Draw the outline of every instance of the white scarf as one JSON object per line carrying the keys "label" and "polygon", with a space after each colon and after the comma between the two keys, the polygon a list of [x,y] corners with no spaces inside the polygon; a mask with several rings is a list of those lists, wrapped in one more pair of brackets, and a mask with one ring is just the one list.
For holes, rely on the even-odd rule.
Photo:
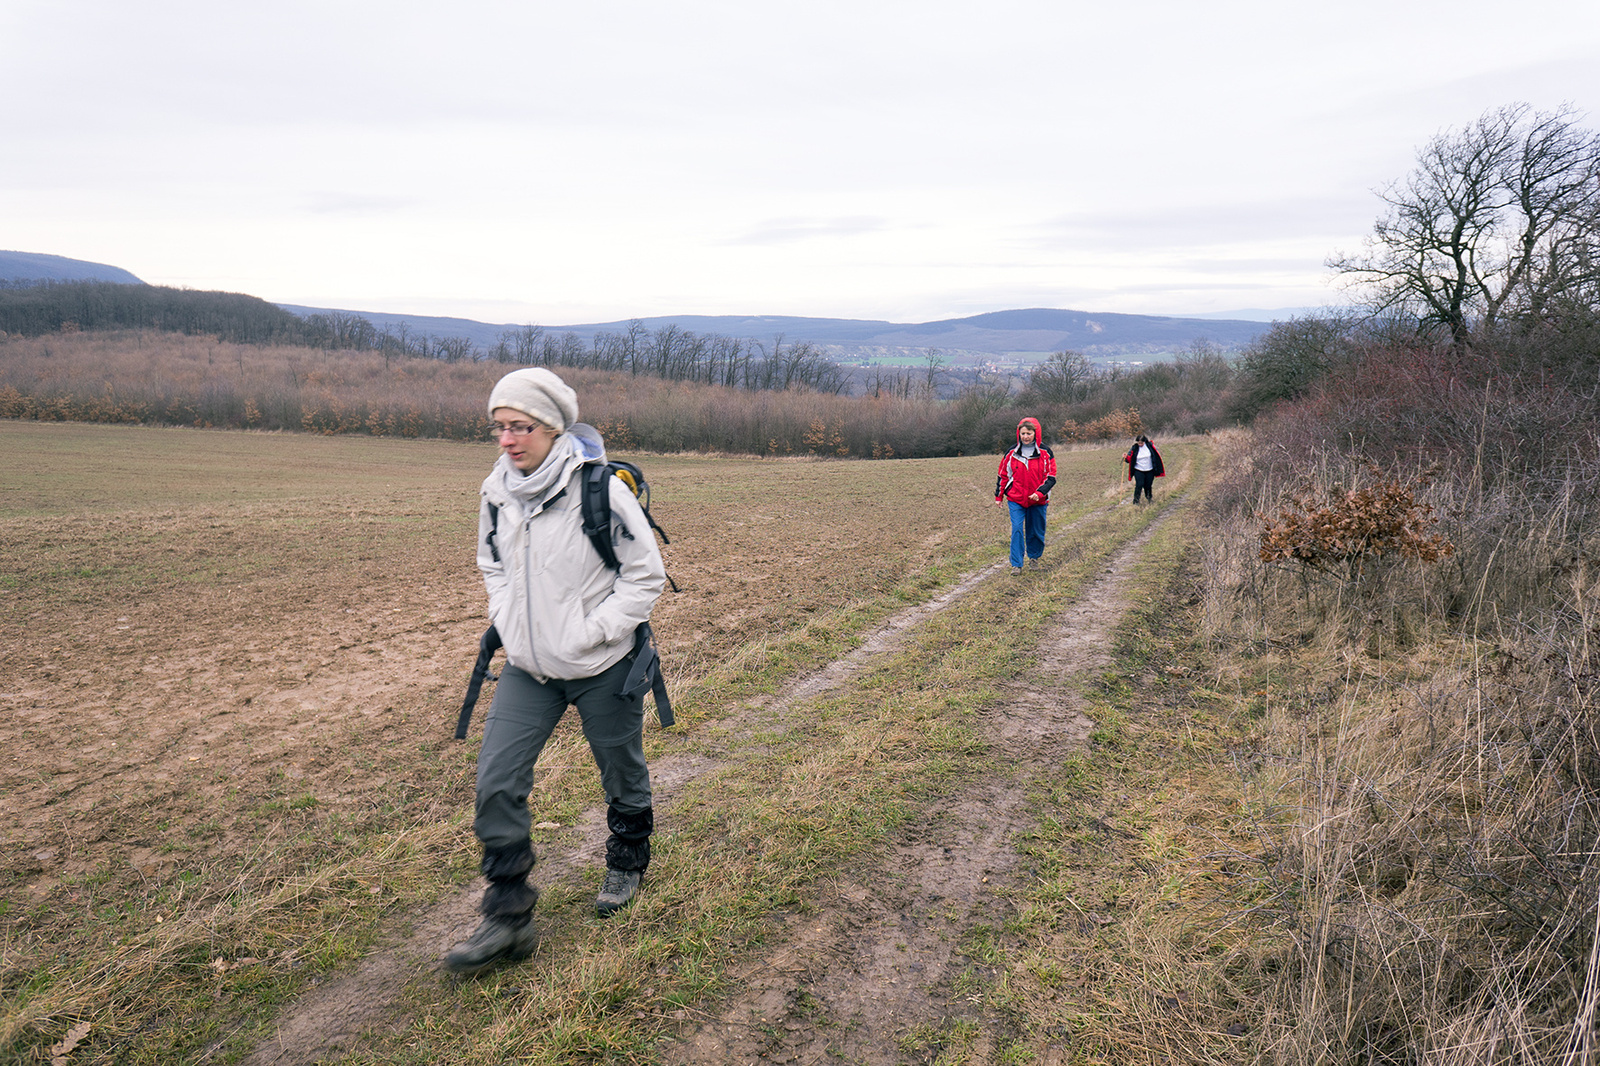
{"label": "white scarf", "polygon": [[535,471],[525,474],[515,467],[508,456],[502,453],[491,472],[490,478],[507,499],[517,499],[529,511],[535,510],[546,501],[546,496],[565,484],[574,468],[581,464],[576,441],[570,433],[562,433],[553,441],[550,453]]}

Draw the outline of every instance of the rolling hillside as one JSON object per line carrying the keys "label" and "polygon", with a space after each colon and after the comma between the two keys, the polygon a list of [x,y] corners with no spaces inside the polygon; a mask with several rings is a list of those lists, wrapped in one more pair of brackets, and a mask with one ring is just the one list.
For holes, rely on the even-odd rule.
{"label": "rolling hillside", "polygon": [[143,284],[142,280],[126,270],[117,267],[47,254],[0,250],[0,286],[28,285],[56,281],[101,281],[125,284]]}
{"label": "rolling hillside", "polygon": [[[934,350],[951,366],[1014,365],[1031,363],[1054,351],[1075,350],[1098,362],[1161,360],[1203,341],[1225,352],[1237,351],[1270,327],[1262,320],[1096,313],[1065,309],[1034,308],[992,312],[960,318],[915,323],[794,316],[682,315],[571,325],[543,325],[548,334],[573,334],[588,344],[598,333],[626,333],[635,320],[650,332],[670,326],[703,335],[712,334],[769,343],[780,337],[787,343],[808,342],[819,347],[827,358],[843,364],[884,363],[920,363]],[[135,275],[117,267],[41,253],[0,251],[0,287],[23,287],[45,282],[96,281],[143,285]],[[281,304],[280,308],[301,317],[333,313],[362,317],[382,331],[405,325],[413,333],[470,340],[480,348],[491,348],[504,332],[523,328],[521,323],[486,323],[468,319]]]}
{"label": "rolling hillside", "polygon": [[[993,312],[964,318],[915,323],[788,316],[661,316],[638,319],[649,332],[671,325],[700,334],[715,334],[770,342],[780,335],[789,343],[808,341],[821,347],[828,357],[842,363],[921,361],[932,348],[953,364],[1032,362],[1054,351],[1076,350],[1098,361],[1159,359],[1188,348],[1199,339],[1226,351],[1236,351],[1269,328],[1266,322],[1096,313],[1054,309],[1030,309]],[[466,336],[481,346],[491,346],[504,331],[522,328],[514,324],[488,324],[465,319],[391,314],[363,311],[342,311],[364,317],[380,328],[393,328],[403,323],[419,333]],[[545,327],[548,333],[572,333],[588,343],[598,333],[626,333],[630,321]],[[328,312],[325,308],[279,305],[301,316]]]}

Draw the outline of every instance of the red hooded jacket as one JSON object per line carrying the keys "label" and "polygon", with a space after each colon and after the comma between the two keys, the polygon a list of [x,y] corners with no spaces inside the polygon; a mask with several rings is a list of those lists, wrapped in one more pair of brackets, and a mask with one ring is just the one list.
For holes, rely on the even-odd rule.
{"label": "red hooded jacket", "polygon": [[[1047,504],[1049,493],[1056,483],[1056,465],[1052,451],[1042,443],[1041,425],[1035,418],[1023,418],[1018,425],[1018,443],[1000,461],[995,492],[996,502],[1005,499],[1027,507]],[[1026,460],[1017,453],[1020,446],[1020,430],[1023,425],[1031,425],[1035,432],[1036,454]],[[1032,501],[1029,497],[1036,491],[1042,499]]]}

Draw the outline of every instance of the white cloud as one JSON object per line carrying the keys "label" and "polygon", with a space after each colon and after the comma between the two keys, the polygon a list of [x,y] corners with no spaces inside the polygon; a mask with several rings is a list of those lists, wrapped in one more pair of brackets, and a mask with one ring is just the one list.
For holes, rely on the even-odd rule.
{"label": "white cloud", "polygon": [[1174,313],[1216,306],[1301,306],[1327,294],[1326,255],[1358,244],[1378,211],[1371,189],[1402,176],[1425,138],[1511,100],[1600,110],[1600,6],[1574,0],[1526,0],[1509,30],[1503,5],[1471,0],[1449,5],[1367,0],[1310,10],[1255,0],[1137,0],[1121,6],[1014,0],[979,7],[942,0],[764,5],[718,2],[291,2],[240,6],[190,0],[16,0],[0,9],[0,91],[13,105],[0,118],[0,207],[10,247],[114,263],[150,280],[247,291],[288,302],[416,312],[501,306],[550,324],[672,313],[842,314],[920,319],[1027,305]]}

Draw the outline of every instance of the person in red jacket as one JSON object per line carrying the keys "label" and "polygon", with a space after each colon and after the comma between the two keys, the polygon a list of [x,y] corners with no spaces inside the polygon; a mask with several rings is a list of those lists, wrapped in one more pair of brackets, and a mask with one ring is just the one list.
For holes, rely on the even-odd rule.
{"label": "person in red jacket", "polygon": [[1048,495],[1056,483],[1056,466],[1052,450],[1043,444],[1041,426],[1037,419],[1026,417],[1019,422],[1017,429],[1017,444],[1005,454],[999,465],[995,494],[995,506],[1008,505],[1011,521],[1010,567],[1013,574],[1020,573],[1025,564],[1037,568],[1045,543]]}

